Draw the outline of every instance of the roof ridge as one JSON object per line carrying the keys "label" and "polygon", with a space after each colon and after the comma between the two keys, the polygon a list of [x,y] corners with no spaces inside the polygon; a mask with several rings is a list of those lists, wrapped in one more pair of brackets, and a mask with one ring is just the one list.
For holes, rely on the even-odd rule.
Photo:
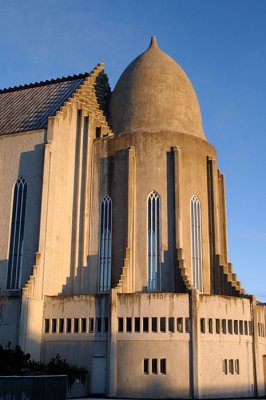
{"label": "roof ridge", "polygon": [[46,86],[52,84],[60,83],[80,79],[84,79],[89,76],[92,72],[86,72],[84,73],[77,74],[66,76],[68,77],[62,77],[38,82],[21,85],[17,86],[0,89],[0,94],[15,91],[17,91],[30,88],[42,86]]}

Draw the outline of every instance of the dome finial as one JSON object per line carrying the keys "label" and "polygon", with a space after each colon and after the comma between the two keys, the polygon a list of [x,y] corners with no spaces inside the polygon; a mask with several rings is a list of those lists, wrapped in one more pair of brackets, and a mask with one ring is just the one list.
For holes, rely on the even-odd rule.
{"label": "dome finial", "polygon": [[158,46],[157,41],[155,36],[154,35],[151,37],[151,41],[150,44],[149,49],[152,48],[158,48]]}

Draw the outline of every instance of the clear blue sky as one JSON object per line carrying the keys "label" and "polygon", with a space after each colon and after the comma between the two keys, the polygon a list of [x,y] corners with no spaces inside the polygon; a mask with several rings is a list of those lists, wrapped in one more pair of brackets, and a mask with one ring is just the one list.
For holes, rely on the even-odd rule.
{"label": "clear blue sky", "polygon": [[259,299],[266,301],[266,197],[266,0],[107,0],[0,0],[1,23],[0,28],[0,87],[6,87],[89,71],[99,62],[104,62],[112,88],[123,70],[132,59],[147,48],[151,35],[155,33],[160,47],[180,64],[189,76],[196,90],[201,107],[205,133],[209,141],[217,148],[219,166],[226,178],[228,226],[229,257],[240,280],[247,291],[256,294]]}

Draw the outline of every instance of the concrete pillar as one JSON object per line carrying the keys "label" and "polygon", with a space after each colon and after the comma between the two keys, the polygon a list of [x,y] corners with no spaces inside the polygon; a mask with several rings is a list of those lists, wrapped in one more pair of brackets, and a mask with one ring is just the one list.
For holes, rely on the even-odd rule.
{"label": "concrete pillar", "polygon": [[210,254],[210,294],[221,294],[221,281],[219,272],[217,264],[217,260],[216,255],[220,253],[219,238],[218,229],[219,231],[218,223],[219,225],[218,212],[217,214],[218,201],[217,180],[216,177],[217,169],[216,165],[215,160],[208,156],[207,159],[208,195],[209,221],[209,232]]}
{"label": "concrete pillar", "polygon": [[220,229],[221,253],[223,257],[223,261],[226,265],[228,262],[228,254],[227,233],[227,229],[226,210],[226,206],[225,185],[225,179],[223,174],[219,173],[218,177],[219,199],[219,203],[220,207],[219,207]]}
{"label": "concrete pillar", "polygon": [[256,309],[257,305],[255,304],[257,303],[256,296],[252,295],[251,306],[251,314],[253,321],[253,338],[252,336],[253,342],[253,361],[254,381],[254,396],[262,395],[258,393],[258,387],[259,367],[259,358],[258,337],[258,321]]}
{"label": "concrete pillar", "polygon": [[71,280],[72,294],[76,294],[79,293],[79,287],[77,287],[77,282],[74,280],[77,275],[79,250],[80,217],[79,219],[80,211],[81,182],[82,164],[82,155],[83,139],[82,132],[83,128],[82,113],[82,109],[77,109],[76,130],[75,152],[74,167],[74,177],[73,188],[72,223],[71,246]]}
{"label": "concrete pillar", "polygon": [[110,298],[110,334],[108,344],[109,350],[108,352],[109,356],[107,374],[108,378],[107,379],[107,396],[112,397],[117,397],[117,329],[118,331],[117,322],[117,289],[111,289]]}
{"label": "concrete pillar", "polygon": [[93,172],[93,139],[95,136],[95,128],[92,123],[92,118],[86,115],[84,116],[88,118],[87,122],[88,126],[87,149],[86,164],[84,167],[85,171],[84,184],[84,194],[85,202],[84,206],[83,225],[83,259],[82,264],[85,266],[87,262],[87,257],[89,253],[89,246],[90,226],[90,222],[89,224],[90,219],[91,197],[92,174]]}
{"label": "concrete pillar", "polygon": [[51,143],[49,142],[45,145],[44,162],[43,174],[42,195],[41,213],[40,224],[39,249],[40,262],[38,262],[39,268],[40,269],[39,273],[40,277],[38,290],[39,298],[42,299],[45,292],[45,256],[46,246],[47,226],[49,211],[48,203],[49,203],[50,184],[51,168]]}
{"label": "concrete pillar", "polygon": [[135,263],[134,261],[135,257],[135,247],[134,243],[135,239],[135,215],[136,217],[135,208],[135,190],[136,186],[135,153],[135,147],[131,146],[129,150],[128,159],[128,246],[127,246],[130,250],[130,255],[128,277],[128,283],[127,292],[135,292],[135,267],[134,269]]}
{"label": "concrete pillar", "polygon": [[[184,276],[181,272],[181,268],[185,267],[184,266],[183,253],[183,230],[182,215],[183,207],[181,194],[182,170],[182,156],[181,149],[177,147],[173,147],[172,150],[174,158],[174,199],[175,221],[175,228],[174,232],[175,240],[175,250],[177,253],[177,261],[178,263],[176,273],[176,291],[182,293],[186,292],[187,286],[184,280]],[[188,279],[188,277],[185,278]]]}
{"label": "concrete pillar", "polygon": [[190,374],[191,378],[190,380],[191,392],[190,396],[193,398],[200,399],[201,397],[200,366],[201,368],[200,355],[200,344],[199,321],[198,309],[199,303],[199,293],[197,289],[192,289],[190,297],[190,308],[191,326],[190,349]]}
{"label": "concrete pillar", "polygon": [[44,304],[42,300],[31,298],[24,298],[22,302],[22,306],[21,321],[24,317],[23,325],[21,322],[20,337],[20,341],[19,343],[24,352],[30,353],[32,359],[36,361],[41,361],[42,344],[41,337],[42,339],[43,316],[43,306]]}
{"label": "concrete pillar", "polygon": [[181,180],[181,151],[179,148],[175,147],[173,149],[174,155],[174,159],[175,189],[175,207],[176,215],[175,213],[176,219],[176,247],[177,249],[182,248],[183,248],[183,240],[182,223],[182,219],[181,212],[183,208],[182,207],[180,194]]}

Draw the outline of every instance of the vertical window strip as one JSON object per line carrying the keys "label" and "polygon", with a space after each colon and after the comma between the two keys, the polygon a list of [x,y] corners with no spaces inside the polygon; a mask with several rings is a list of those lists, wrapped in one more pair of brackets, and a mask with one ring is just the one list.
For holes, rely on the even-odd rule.
{"label": "vertical window strip", "polygon": [[7,289],[19,289],[20,287],[21,272],[23,255],[24,233],[25,216],[26,204],[27,188],[27,184],[24,178],[20,177],[17,181],[14,190],[13,202],[12,217],[11,228],[10,243],[8,265]]}
{"label": "vertical window strip", "polygon": [[110,197],[106,195],[102,199],[100,207],[100,222],[99,245],[99,291],[104,292],[109,291],[111,286],[111,256],[112,234],[112,202]]}
{"label": "vertical window strip", "polygon": [[201,231],[201,215],[200,202],[197,196],[193,196],[191,200],[190,208],[191,212],[191,240],[192,262],[192,283],[199,291],[203,292],[202,273],[202,254]]}
{"label": "vertical window strip", "polygon": [[157,192],[152,192],[148,198],[148,275],[147,290],[160,290],[160,280],[161,258],[161,224],[160,197]]}

